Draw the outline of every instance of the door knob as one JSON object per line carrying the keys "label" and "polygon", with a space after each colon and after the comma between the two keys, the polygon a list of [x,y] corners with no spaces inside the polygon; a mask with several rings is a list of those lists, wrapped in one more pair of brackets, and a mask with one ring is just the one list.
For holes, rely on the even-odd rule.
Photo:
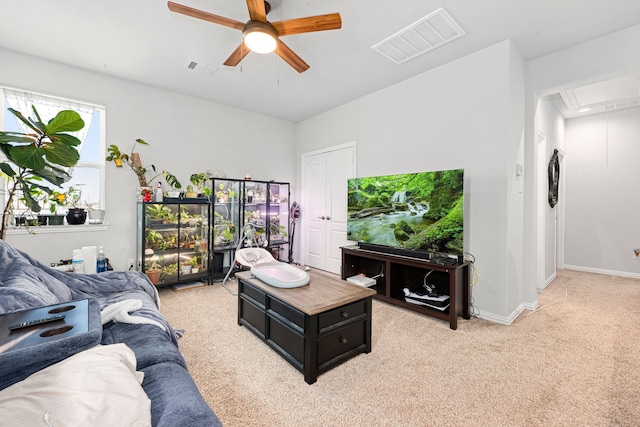
{"label": "door knob", "polygon": [[326,220],[330,220],[331,218],[332,217],[328,216],[327,215]]}
{"label": "door knob", "polygon": [[325,218],[325,216],[321,216],[317,218],[324,220]]}

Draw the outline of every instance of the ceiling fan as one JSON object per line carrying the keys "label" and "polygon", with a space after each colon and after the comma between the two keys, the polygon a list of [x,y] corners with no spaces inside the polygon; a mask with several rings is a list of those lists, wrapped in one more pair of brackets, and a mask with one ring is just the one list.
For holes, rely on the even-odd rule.
{"label": "ceiling fan", "polygon": [[167,6],[171,11],[240,30],[242,31],[242,42],[223,64],[229,66],[236,66],[251,51],[259,53],[274,52],[301,74],[308,69],[309,65],[284,43],[280,40],[281,36],[336,29],[341,29],[341,18],[339,13],[320,15],[274,22],[267,21],[267,14],[270,10],[270,4],[263,0],[246,0],[250,19],[245,23],[169,1]]}

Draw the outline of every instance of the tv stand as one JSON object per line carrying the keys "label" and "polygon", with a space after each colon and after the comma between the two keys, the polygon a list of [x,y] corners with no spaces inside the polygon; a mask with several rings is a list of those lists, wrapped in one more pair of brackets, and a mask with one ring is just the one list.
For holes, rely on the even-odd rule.
{"label": "tv stand", "polygon": [[[349,277],[360,274],[370,277],[381,276],[376,279],[376,284],[369,288],[377,291],[373,297],[383,301],[440,319],[448,321],[451,329],[457,329],[457,319],[460,314],[465,319],[470,319],[469,298],[469,263],[465,262],[448,265],[438,264],[431,260],[410,257],[401,255],[385,253],[366,249],[356,246],[346,246],[342,248],[342,267],[341,278],[344,280]],[[406,301],[404,289],[422,286],[427,273],[429,285],[435,287],[440,295],[449,295],[449,307],[443,310],[435,306],[424,305]]]}

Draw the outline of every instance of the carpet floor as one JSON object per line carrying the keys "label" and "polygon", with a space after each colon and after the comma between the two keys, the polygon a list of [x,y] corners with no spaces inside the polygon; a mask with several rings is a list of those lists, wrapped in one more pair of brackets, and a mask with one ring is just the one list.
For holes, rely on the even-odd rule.
{"label": "carpet floor", "polygon": [[[359,355],[320,375],[313,385],[306,384],[302,374],[237,322],[237,299],[219,284],[177,292],[160,288],[161,310],[174,327],[186,331],[179,344],[192,376],[206,400],[225,426],[485,426],[640,426],[640,280],[567,270],[562,270],[539,296],[539,308],[535,311],[525,311],[508,327],[476,318],[466,320],[459,318],[457,331],[451,330],[447,322],[374,300],[372,327],[372,353]],[[235,280],[226,284],[234,290]]]}

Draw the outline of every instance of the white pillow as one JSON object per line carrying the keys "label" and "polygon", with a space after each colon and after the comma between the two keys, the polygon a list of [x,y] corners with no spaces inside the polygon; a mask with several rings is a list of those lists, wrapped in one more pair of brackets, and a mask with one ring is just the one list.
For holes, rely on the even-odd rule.
{"label": "white pillow", "polygon": [[33,374],[24,380],[0,391],[0,420],[18,426],[151,426],[151,403],[141,386],[145,373],[136,372],[136,359],[133,351],[124,344],[114,344],[96,347],[83,351]]}

